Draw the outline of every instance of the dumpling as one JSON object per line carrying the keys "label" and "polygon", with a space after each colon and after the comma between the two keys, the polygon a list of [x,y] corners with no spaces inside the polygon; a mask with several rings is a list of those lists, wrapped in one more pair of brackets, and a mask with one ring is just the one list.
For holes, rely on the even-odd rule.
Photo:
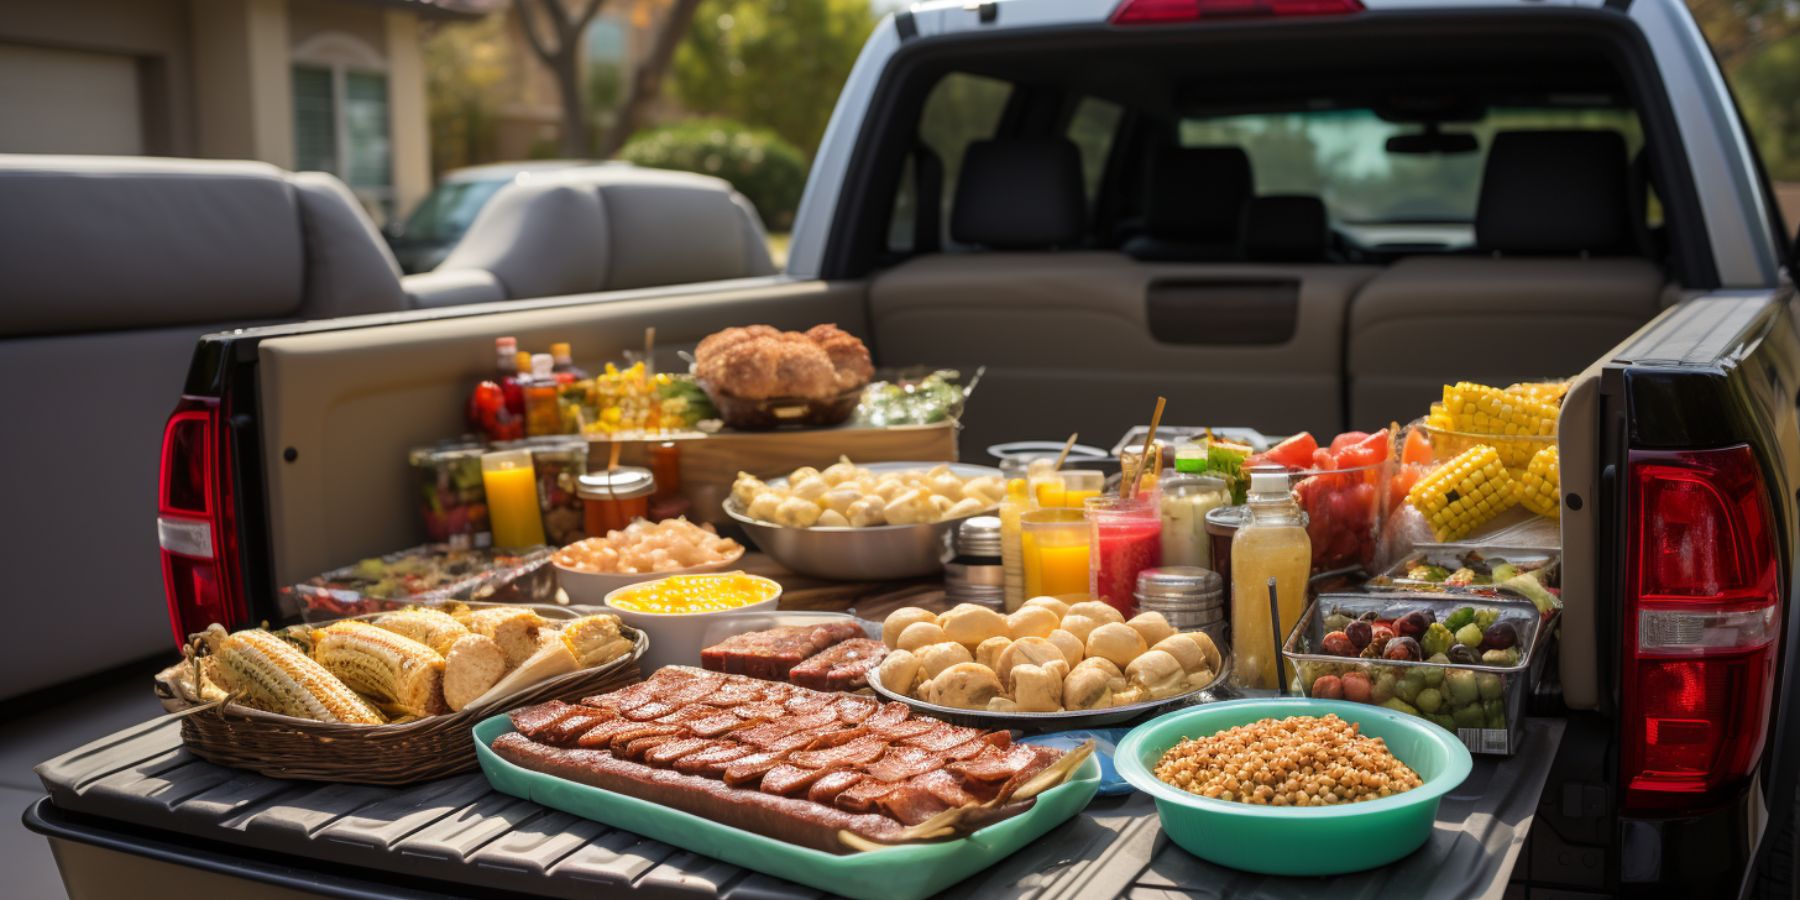
{"label": "dumpling", "polygon": [[1073,667],[1081,663],[1086,655],[1085,643],[1068,631],[1058,628],[1050,633],[1046,638],[1062,652],[1066,661]]}
{"label": "dumpling", "polygon": [[919,659],[909,651],[901,650],[893,650],[884,656],[877,668],[877,676],[880,683],[889,690],[911,696],[919,681],[922,668]]}
{"label": "dumpling", "polygon": [[1065,708],[1072,710],[1104,708],[1112,704],[1112,689],[1111,680],[1105,672],[1092,667],[1076,666],[1062,682],[1063,693],[1062,702]]}
{"label": "dumpling", "polygon": [[991,608],[974,604],[961,604],[940,615],[938,622],[950,639],[973,649],[989,638],[997,636],[1008,636],[1008,619]]}
{"label": "dumpling", "polygon": [[878,497],[870,496],[854,501],[845,511],[845,515],[853,527],[871,527],[886,524],[884,513],[884,502]]}
{"label": "dumpling", "polygon": [[813,476],[800,481],[791,483],[791,491],[792,495],[816,504],[830,489],[831,485],[819,476]]}
{"label": "dumpling", "polygon": [[1020,712],[1054,712],[1062,709],[1064,675],[1067,671],[1066,664],[1059,658],[1050,665],[1042,666],[1027,663],[1014,666],[1011,671],[1012,685],[1012,698]]}
{"label": "dumpling", "polygon": [[924,678],[932,678],[950,667],[963,663],[974,662],[973,656],[969,650],[961,644],[950,640],[918,648],[913,654],[918,659]]}
{"label": "dumpling", "polygon": [[760,521],[773,523],[777,522],[778,512],[784,497],[776,491],[765,489],[760,493],[756,494],[746,507],[746,514],[753,519]]}
{"label": "dumpling", "polygon": [[819,515],[813,527],[825,527],[846,528],[851,526],[849,520],[841,513],[830,509],[825,509]]}
{"label": "dumpling", "polygon": [[1006,616],[1007,633],[1014,639],[1026,637],[1047,637],[1058,628],[1060,619],[1053,611],[1041,606],[1023,606]]}
{"label": "dumpling", "polygon": [[936,623],[939,616],[931,611],[916,607],[902,607],[889,614],[883,622],[882,631],[882,640],[891,648],[897,648],[899,636],[908,626],[920,622]]}
{"label": "dumpling", "polygon": [[943,630],[933,622],[920,621],[908,626],[899,634],[895,645],[896,649],[916,651],[925,646],[946,642],[948,639]]}
{"label": "dumpling", "polygon": [[1122,623],[1113,622],[1100,625],[1090,633],[1086,642],[1086,656],[1106,659],[1121,667],[1127,666],[1147,649],[1144,639],[1136,629]]}
{"label": "dumpling", "polygon": [[1181,693],[1187,689],[1187,677],[1179,662],[1171,655],[1163,651],[1148,651],[1135,658],[1126,669],[1126,674],[1132,686],[1143,689],[1151,699],[1161,699]]}
{"label": "dumpling", "polygon": [[1154,645],[1176,632],[1161,612],[1147,611],[1133,617],[1125,623],[1138,631],[1143,638],[1146,645]]}
{"label": "dumpling", "polygon": [[1010,684],[1010,672],[1013,667],[1020,664],[1045,665],[1055,661],[1066,667],[1067,663],[1060,649],[1046,639],[1029,637],[1014,641],[1001,653],[998,664],[995,670],[1003,684]]}
{"label": "dumpling", "polygon": [[1012,642],[1011,638],[1000,636],[995,636],[981,642],[974,651],[974,661],[990,668],[997,668],[999,657]]}
{"label": "dumpling", "polygon": [[784,527],[799,528],[809,528],[816,523],[822,511],[814,502],[798,497],[789,497],[781,502],[776,511],[775,523]]}
{"label": "dumpling", "polygon": [[1003,694],[997,674],[987,667],[968,662],[952,666],[921,685],[917,696],[925,701],[939,705],[971,709],[987,709],[990,702]]}

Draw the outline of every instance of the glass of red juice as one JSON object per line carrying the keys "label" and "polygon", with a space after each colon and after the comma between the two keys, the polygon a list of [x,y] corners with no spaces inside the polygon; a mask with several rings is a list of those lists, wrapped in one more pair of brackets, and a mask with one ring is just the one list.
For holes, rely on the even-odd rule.
{"label": "glass of red juice", "polygon": [[1111,605],[1127,618],[1136,614],[1135,588],[1139,571],[1161,566],[1161,522],[1158,502],[1154,493],[1145,493],[1129,499],[1111,495],[1089,498],[1085,504],[1091,531],[1091,592],[1098,599]]}

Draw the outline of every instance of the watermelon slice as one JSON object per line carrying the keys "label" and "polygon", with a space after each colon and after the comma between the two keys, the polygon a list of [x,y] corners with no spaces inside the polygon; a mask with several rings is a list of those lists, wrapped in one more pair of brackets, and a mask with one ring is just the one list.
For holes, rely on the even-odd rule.
{"label": "watermelon slice", "polygon": [[1319,449],[1315,438],[1308,432],[1303,431],[1284,440],[1266,452],[1253,457],[1246,462],[1246,467],[1261,464],[1279,465],[1291,469],[1305,469],[1312,465],[1315,453]]}
{"label": "watermelon slice", "polygon": [[1349,431],[1339,435],[1332,440],[1329,446],[1330,451],[1335,455],[1347,447],[1359,443],[1369,437],[1367,433],[1356,431]]}

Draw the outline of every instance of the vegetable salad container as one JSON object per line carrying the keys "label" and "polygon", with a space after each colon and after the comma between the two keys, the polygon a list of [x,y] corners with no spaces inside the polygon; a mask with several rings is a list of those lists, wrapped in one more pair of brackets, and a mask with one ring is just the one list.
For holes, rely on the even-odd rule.
{"label": "vegetable salad container", "polygon": [[[1297,671],[1298,689],[1307,696],[1361,701],[1431,721],[1456,734],[1472,753],[1508,756],[1517,751],[1522,737],[1526,697],[1542,675],[1559,611],[1541,614],[1530,601],[1417,593],[1322,594],[1303,614],[1284,646],[1284,655]],[[1389,644],[1410,639],[1422,648],[1421,659],[1358,656],[1357,629],[1381,641],[1383,628],[1393,636]],[[1445,652],[1452,662],[1430,662],[1435,652]],[[1490,638],[1471,644],[1461,639],[1479,636]]]}

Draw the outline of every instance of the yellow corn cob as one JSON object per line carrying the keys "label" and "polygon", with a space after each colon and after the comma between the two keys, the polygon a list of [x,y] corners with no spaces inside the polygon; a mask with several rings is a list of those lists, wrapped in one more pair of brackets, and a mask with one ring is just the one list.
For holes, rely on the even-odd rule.
{"label": "yellow corn cob", "polygon": [[258,709],[320,721],[353,724],[382,724],[381,714],[325,668],[287,642],[261,629],[234,633],[221,642],[214,656],[216,667],[211,673],[223,681],[222,687],[239,694],[244,703]]}
{"label": "yellow corn cob", "polygon": [[353,689],[402,715],[432,715],[446,710],[442,691],[443,657],[422,643],[364,622],[343,620],[319,631],[313,655],[329,671]]}
{"label": "yellow corn cob", "polygon": [[1569,388],[1568,381],[1556,381],[1552,382],[1523,382],[1510,385],[1503,389],[1506,393],[1524,397],[1553,406],[1560,406]]}
{"label": "yellow corn cob", "polygon": [[1551,444],[1534,455],[1523,475],[1519,477],[1519,489],[1520,503],[1536,514],[1554,518],[1559,517],[1561,504],[1560,493],[1559,453],[1557,445]]}
{"label": "yellow corn cob", "polygon": [[1461,539],[1517,502],[1514,481],[1501,463],[1499,452],[1492,445],[1482,444],[1463,452],[1419,480],[1408,493],[1408,503],[1422,514],[1440,541],[1452,541]]}
{"label": "yellow corn cob", "polygon": [[467,628],[450,615],[440,610],[423,608],[410,608],[377,616],[373,621],[374,625],[429,646],[441,655],[445,654],[456,641],[469,633]]}
{"label": "yellow corn cob", "polygon": [[577,619],[565,625],[560,634],[560,638],[575,657],[579,665],[584,668],[595,666],[608,662],[630,651],[633,643],[621,635],[619,618],[609,614],[596,614]]}
{"label": "yellow corn cob", "polygon": [[[1554,406],[1532,398],[1508,393],[1499,389],[1467,382],[1445,387],[1443,404],[1453,431],[1481,436],[1498,451],[1503,464],[1509,467],[1523,467],[1544,444],[1544,439],[1556,435],[1558,409]],[[1516,436],[1521,440],[1506,440]]]}

